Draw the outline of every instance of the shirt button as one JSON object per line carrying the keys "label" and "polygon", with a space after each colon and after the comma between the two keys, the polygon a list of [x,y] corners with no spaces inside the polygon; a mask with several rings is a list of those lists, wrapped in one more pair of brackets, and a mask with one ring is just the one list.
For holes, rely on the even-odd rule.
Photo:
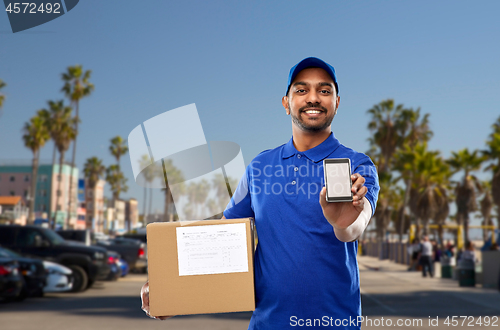
{"label": "shirt button", "polygon": [[300,158],[301,158],[301,154],[298,154],[297,157]]}
{"label": "shirt button", "polygon": [[291,184],[294,185],[296,184],[296,181],[292,181]]}
{"label": "shirt button", "polygon": [[296,167],[295,166],[294,171],[298,171],[299,169],[300,168]]}

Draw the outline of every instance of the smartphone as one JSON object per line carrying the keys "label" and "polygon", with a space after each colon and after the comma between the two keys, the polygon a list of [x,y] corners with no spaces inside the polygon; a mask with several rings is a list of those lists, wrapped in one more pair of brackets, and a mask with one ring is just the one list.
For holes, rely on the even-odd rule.
{"label": "smartphone", "polygon": [[350,158],[337,158],[335,159],[326,159],[323,161],[326,190],[326,198],[327,202],[349,202],[353,200],[352,190],[351,169]]}

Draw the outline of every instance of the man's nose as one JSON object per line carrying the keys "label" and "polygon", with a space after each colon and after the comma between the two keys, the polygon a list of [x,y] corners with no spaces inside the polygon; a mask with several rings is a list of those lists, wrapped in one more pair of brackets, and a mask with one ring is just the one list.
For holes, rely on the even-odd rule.
{"label": "man's nose", "polygon": [[310,91],[312,92],[307,93],[307,96],[305,100],[307,103],[316,104],[320,104],[320,99],[315,91]]}

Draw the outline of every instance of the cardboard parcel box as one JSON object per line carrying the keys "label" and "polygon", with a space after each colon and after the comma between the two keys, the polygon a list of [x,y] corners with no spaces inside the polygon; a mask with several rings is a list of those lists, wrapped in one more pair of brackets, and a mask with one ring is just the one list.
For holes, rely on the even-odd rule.
{"label": "cardboard parcel box", "polygon": [[210,220],[155,223],[147,224],[147,231],[150,315],[157,316],[253,311],[255,307],[254,274],[253,262],[254,248],[254,231],[253,218],[240,219]]}

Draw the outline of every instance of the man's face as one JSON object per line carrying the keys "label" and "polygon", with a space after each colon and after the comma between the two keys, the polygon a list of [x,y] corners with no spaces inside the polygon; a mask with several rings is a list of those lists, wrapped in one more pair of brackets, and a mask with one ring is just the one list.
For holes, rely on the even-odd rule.
{"label": "man's face", "polygon": [[287,114],[291,115],[293,124],[302,130],[310,132],[322,131],[327,128],[329,128],[338,108],[339,98],[336,94],[334,83],[330,75],[324,70],[320,68],[307,68],[298,73],[291,85],[288,96],[283,97],[282,103],[286,110]]}

